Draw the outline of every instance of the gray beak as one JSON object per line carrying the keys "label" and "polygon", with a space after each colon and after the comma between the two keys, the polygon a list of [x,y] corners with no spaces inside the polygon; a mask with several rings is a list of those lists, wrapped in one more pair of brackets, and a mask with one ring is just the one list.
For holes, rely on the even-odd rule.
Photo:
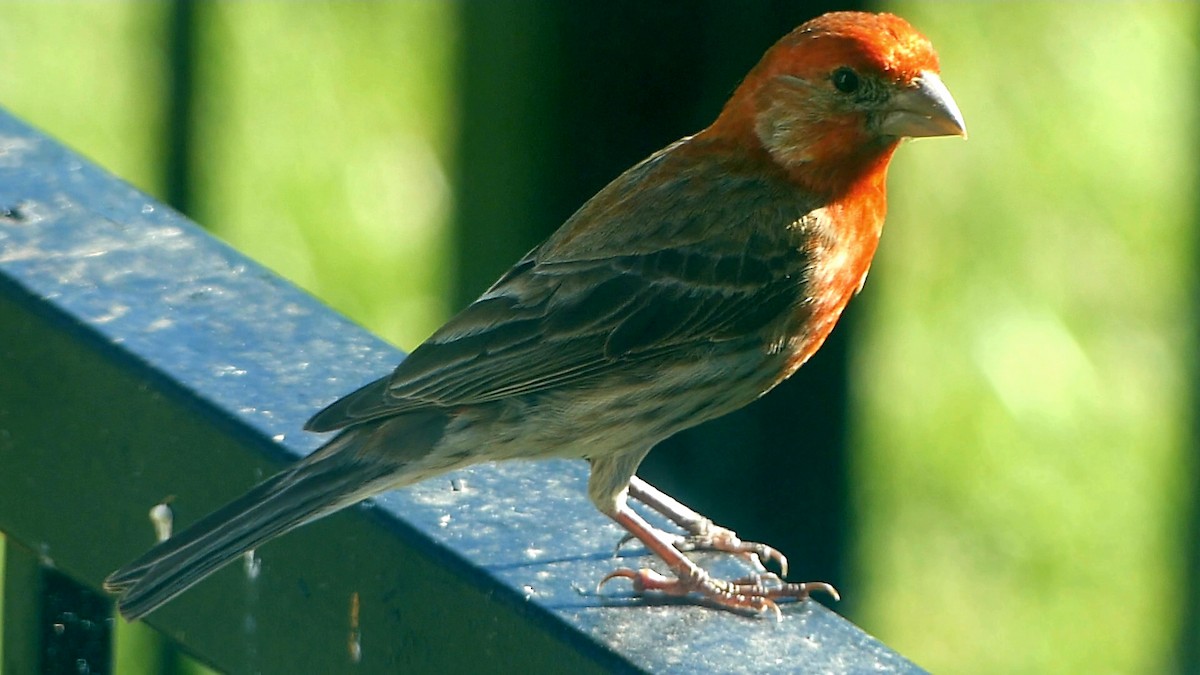
{"label": "gray beak", "polygon": [[911,86],[892,96],[879,128],[883,135],[899,137],[967,136],[965,125],[961,114],[951,94],[936,73],[926,71],[914,80]]}

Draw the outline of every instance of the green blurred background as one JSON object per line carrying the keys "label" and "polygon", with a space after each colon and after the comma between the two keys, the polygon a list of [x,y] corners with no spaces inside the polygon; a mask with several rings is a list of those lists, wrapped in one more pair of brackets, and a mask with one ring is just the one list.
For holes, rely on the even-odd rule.
{"label": "green blurred background", "polygon": [[[748,537],[767,539],[803,563],[793,576],[832,578],[850,597],[837,609],[900,652],[934,672],[1198,672],[1198,624],[1195,311],[1198,22],[1200,5],[1184,2],[1029,3],[900,1],[869,4],[904,15],[933,40],[970,131],[970,142],[924,141],[903,149],[892,168],[889,224],[870,281],[831,344],[785,391],[746,414],[652,455],[646,475]],[[820,2],[393,2],[0,1],[0,104],[153,195],[169,200],[227,242],[408,350],[625,166],[711,120],[739,77],[786,28],[840,3]],[[177,659],[138,628],[124,628],[118,673],[160,672]],[[764,441],[761,453],[735,447],[743,436]]]}

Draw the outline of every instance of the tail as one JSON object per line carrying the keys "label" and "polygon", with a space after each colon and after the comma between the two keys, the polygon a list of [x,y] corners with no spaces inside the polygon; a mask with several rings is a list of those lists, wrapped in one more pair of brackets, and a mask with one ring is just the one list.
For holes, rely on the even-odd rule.
{"label": "tail", "polygon": [[362,453],[361,428],[344,431],[324,447],[292,467],[264,481],[242,496],[153,548],[141,557],[111,574],[103,584],[107,591],[119,594],[118,609],[129,620],[136,620],[157,608],[246,552],[287,531],[345,507],[394,485],[402,472],[402,467],[393,462],[379,461],[377,453]]}

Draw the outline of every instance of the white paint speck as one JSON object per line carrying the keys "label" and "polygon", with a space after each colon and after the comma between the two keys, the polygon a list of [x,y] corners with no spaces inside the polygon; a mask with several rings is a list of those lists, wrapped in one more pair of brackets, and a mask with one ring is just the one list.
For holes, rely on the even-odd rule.
{"label": "white paint speck", "polygon": [[261,570],[261,559],[257,558],[255,550],[251,549],[243,555],[244,567],[246,575],[248,580],[253,581],[257,579]]}
{"label": "white paint speck", "polygon": [[172,534],[173,524],[173,513],[170,507],[165,503],[160,503],[153,506],[149,512],[149,517],[154,527],[157,541],[162,542],[170,538]]}

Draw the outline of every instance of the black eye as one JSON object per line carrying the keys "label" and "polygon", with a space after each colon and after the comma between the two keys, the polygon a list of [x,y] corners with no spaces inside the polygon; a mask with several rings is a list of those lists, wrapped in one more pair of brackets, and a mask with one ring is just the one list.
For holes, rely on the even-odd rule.
{"label": "black eye", "polygon": [[859,77],[854,70],[848,67],[842,67],[835,70],[831,76],[831,80],[835,88],[840,92],[849,94],[857,91],[860,86],[860,81]]}

